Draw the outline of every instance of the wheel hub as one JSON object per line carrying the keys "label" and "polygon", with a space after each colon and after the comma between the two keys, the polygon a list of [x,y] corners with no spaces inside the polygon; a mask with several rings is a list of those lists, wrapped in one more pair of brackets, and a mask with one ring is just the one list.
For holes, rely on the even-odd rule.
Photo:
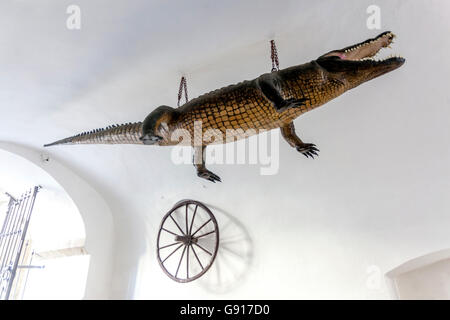
{"label": "wheel hub", "polygon": [[197,243],[198,239],[190,235],[184,235],[180,236],[176,236],[175,239],[176,242],[182,242],[184,245],[189,246],[193,244],[193,243]]}

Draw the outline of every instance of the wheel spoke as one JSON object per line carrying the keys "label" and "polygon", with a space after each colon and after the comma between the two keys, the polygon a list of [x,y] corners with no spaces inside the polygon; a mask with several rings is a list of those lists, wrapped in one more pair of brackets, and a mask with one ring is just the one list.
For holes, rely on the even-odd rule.
{"label": "wheel spoke", "polygon": [[203,271],[204,269],[204,268],[199,259],[195,251],[193,245],[192,247],[192,251],[194,254],[198,262],[202,269]]}
{"label": "wheel spoke", "polygon": [[186,250],[186,246],[185,246],[182,253],[178,266],[176,272],[175,277],[176,279],[179,271],[179,269],[181,265],[182,260],[184,256]]}
{"label": "wheel spoke", "polygon": [[186,274],[186,278],[189,279],[189,247],[191,246],[187,246],[187,251],[186,255],[187,259],[186,266],[187,270]]}
{"label": "wheel spoke", "polygon": [[172,220],[176,225],[177,227],[184,236],[185,234],[184,232],[176,221],[172,216],[173,215],[169,215]]}
{"label": "wheel spoke", "polygon": [[164,228],[161,229],[171,234],[177,236],[181,236],[171,231]]}
{"label": "wheel spoke", "polygon": [[186,204],[186,209],[185,218],[186,234],[189,234],[188,225],[188,206],[190,205]]}
{"label": "wheel spoke", "polygon": [[183,244],[179,244],[181,245],[179,246],[166,257],[162,262],[163,263],[171,256],[180,248],[184,245]]}
{"label": "wheel spoke", "polygon": [[192,235],[193,236],[199,231],[207,224],[211,221],[212,221],[211,217],[210,219],[198,228]]}
{"label": "wheel spoke", "polygon": [[198,207],[198,205],[196,205],[193,215],[191,222],[191,223],[190,227],[189,232],[188,234],[190,235],[192,231],[193,224],[195,217]]}
{"label": "wheel spoke", "polygon": [[173,246],[174,245],[179,244],[179,242],[174,242],[174,243],[167,245],[164,246],[159,248],[159,250],[169,247]]}
{"label": "wheel spoke", "polygon": [[196,237],[196,239],[199,239],[200,238],[216,232],[216,230],[211,231],[209,232]]}
{"label": "wheel spoke", "polygon": [[198,244],[196,243],[193,244],[195,245],[207,253],[212,256],[213,254]]}

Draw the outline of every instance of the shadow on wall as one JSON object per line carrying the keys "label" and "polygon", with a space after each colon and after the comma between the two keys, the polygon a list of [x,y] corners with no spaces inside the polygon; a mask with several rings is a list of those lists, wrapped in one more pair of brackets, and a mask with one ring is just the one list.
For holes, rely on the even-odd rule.
{"label": "shadow on wall", "polygon": [[227,212],[215,206],[205,203],[212,211],[216,218],[219,224],[220,240],[219,247],[215,261],[211,268],[204,277],[198,279],[199,285],[208,291],[217,294],[221,294],[228,293],[244,283],[253,260],[253,242],[245,226],[236,218]]}
{"label": "shadow on wall", "polygon": [[418,299],[450,299],[450,249],[445,249],[410,260],[392,270],[386,274],[387,280],[391,287],[394,298],[403,300]]}

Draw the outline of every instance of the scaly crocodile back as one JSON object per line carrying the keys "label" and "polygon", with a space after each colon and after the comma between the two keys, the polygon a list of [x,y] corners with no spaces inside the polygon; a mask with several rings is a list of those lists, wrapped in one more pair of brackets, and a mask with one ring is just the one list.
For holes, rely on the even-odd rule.
{"label": "scaly crocodile back", "polygon": [[[210,143],[201,140],[209,129],[219,130],[223,137],[227,137],[227,130],[237,130],[241,129],[245,132],[235,135],[235,139],[243,139],[262,130],[271,130],[288,124],[300,115],[321,105],[343,93],[345,89],[343,85],[332,80],[326,80],[319,66],[315,62],[311,62],[262,75],[256,79],[242,82],[215,90],[191,100],[177,109],[179,116],[175,127],[187,130],[191,136],[191,140],[197,145],[206,145]],[[258,82],[262,77],[273,77],[278,83],[278,88],[283,99],[304,99],[304,105],[278,112],[271,101],[265,97],[260,88]],[[201,130],[193,127],[196,121],[201,124]]]}
{"label": "scaly crocodile back", "polygon": [[144,144],[139,139],[142,135],[142,122],[136,122],[134,123],[130,123],[119,125],[113,125],[105,128],[92,130],[93,131],[86,132],[44,145],[44,147],[63,144]]}

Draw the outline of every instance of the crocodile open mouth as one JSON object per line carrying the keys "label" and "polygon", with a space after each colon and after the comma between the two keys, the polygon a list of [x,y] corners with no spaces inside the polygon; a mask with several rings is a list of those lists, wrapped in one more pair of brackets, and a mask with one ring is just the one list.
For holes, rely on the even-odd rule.
{"label": "crocodile open mouth", "polygon": [[335,50],[328,53],[320,57],[319,59],[329,57],[337,57],[342,60],[351,61],[365,61],[367,60],[372,61],[383,62],[392,59],[404,59],[401,57],[392,55],[388,57],[381,59],[377,59],[376,56],[382,48],[390,47],[393,42],[393,40],[396,36],[392,32],[388,31],[383,33],[372,39],[369,39],[356,45],[350,46],[340,50]]}

